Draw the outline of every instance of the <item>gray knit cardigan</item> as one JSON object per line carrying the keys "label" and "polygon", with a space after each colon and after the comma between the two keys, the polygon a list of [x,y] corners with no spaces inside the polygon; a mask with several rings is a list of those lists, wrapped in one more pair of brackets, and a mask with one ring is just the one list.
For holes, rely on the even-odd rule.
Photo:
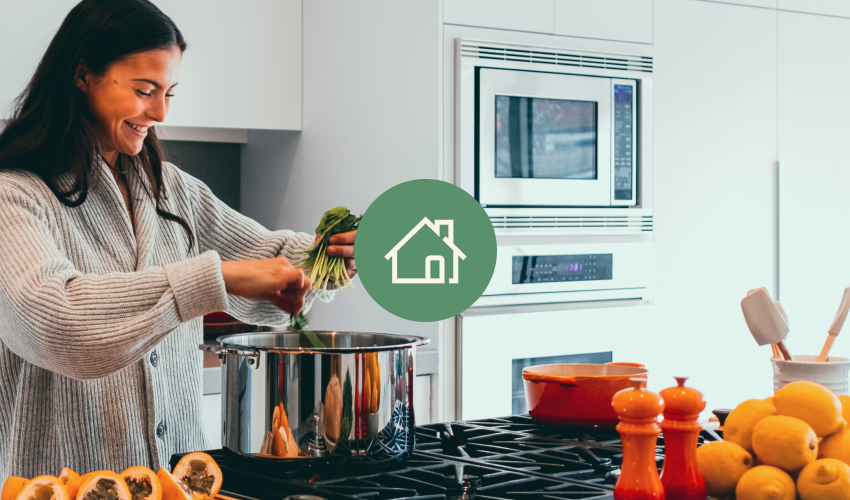
{"label": "gray knit cardigan", "polygon": [[[313,235],[288,231],[271,232],[226,206],[203,183],[166,162],[163,167],[164,209],[187,220],[197,241],[192,249],[183,228],[158,216],[144,180],[130,173],[127,179],[134,206],[135,234],[119,190],[104,162],[94,168],[87,200],[76,208],[63,205],[38,176],[22,171],[0,171],[0,483],[12,474],[29,478],[41,474],[57,475],[66,465],[81,473],[102,469],[120,471],[132,465],[165,466],[173,453],[206,449],[201,413],[202,381],[202,315],[221,310],[253,324],[278,325],[288,322],[289,316],[268,303],[227,296],[220,268],[221,261],[269,258],[281,255],[293,261],[313,242]],[[324,301],[332,299],[332,291],[317,296]],[[70,187],[69,177],[60,179],[60,187]]]}

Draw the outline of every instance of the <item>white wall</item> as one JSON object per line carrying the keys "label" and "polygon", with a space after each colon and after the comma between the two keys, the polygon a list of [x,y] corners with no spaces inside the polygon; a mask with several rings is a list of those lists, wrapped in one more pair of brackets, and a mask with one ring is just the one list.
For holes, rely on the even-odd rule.
{"label": "white wall", "polygon": [[[440,22],[439,2],[395,2],[387,0],[349,3],[313,0],[303,2],[303,132],[249,131],[248,143],[242,147],[242,211],[268,227],[313,231],[324,211],[340,204],[360,215],[385,189],[414,178],[440,178],[441,89],[439,59]],[[337,329],[425,335],[437,341],[438,324],[405,321],[383,310],[369,297],[357,278],[354,289],[340,291],[331,305],[317,304],[310,313],[311,326],[318,329]]]}

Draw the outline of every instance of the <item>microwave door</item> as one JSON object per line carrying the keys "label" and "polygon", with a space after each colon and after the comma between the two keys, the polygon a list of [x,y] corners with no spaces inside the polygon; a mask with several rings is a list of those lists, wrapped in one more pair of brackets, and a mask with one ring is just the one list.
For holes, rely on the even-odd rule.
{"label": "microwave door", "polygon": [[479,147],[477,156],[478,200],[484,206],[611,206],[611,79],[557,74],[501,70],[482,68],[479,73]]}

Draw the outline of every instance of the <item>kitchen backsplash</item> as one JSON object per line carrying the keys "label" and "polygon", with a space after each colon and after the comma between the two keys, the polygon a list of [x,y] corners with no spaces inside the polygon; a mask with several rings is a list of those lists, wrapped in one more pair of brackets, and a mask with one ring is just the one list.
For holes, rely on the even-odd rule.
{"label": "kitchen backsplash", "polygon": [[167,160],[174,164],[182,170],[198,178],[209,186],[215,195],[237,211],[241,210],[240,190],[241,186],[241,165],[240,161],[241,144],[235,143],[194,142],[189,141],[163,141]]}

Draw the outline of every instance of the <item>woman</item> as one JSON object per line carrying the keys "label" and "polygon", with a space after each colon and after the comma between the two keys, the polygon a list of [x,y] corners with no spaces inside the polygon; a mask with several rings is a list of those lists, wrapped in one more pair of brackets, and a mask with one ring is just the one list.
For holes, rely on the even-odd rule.
{"label": "woman", "polygon": [[[279,325],[317,298],[328,301],[332,293],[311,294],[309,280],[290,263],[315,241],[311,235],[289,231],[270,232],[222,204],[203,183],[165,162],[152,125],[165,119],[175,89],[185,41],[174,23],[148,0],[84,0],[68,14],[16,105],[16,112],[0,138],[0,408],[0,482],[11,475],[57,474],[66,465],[81,473],[101,469],[121,470],[132,465],[165,466],[173,453],[205,449],[201,409],[202,316],[221,309],[248,323]],[[353,275],[353,232],[332,238],[329,254],[348,257],[349,273]]]}

